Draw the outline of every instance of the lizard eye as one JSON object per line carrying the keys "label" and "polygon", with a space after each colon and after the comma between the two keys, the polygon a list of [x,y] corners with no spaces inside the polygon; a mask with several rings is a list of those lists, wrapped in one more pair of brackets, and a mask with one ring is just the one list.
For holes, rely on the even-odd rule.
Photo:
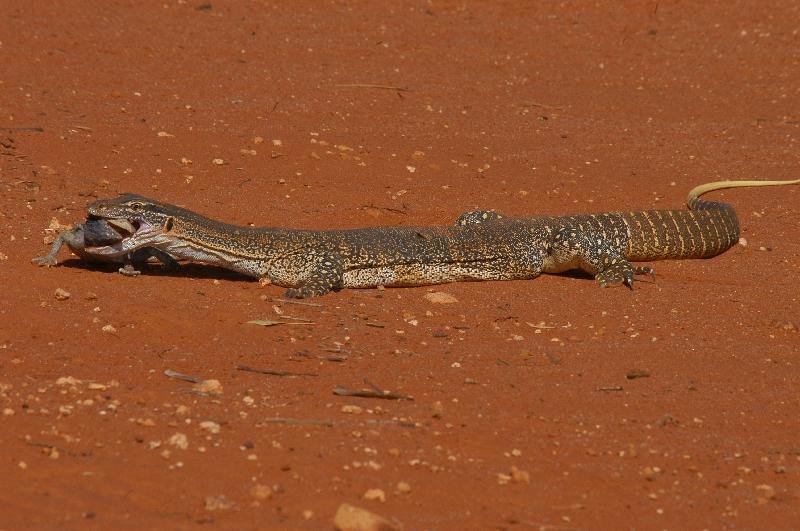
{"label": "lizard eye", "polygon": [[129,203],[129,206],[132,210],[137,212],[142,210],[144,206],[144,204],[140,202],[131,202],[133,203]]}
{"label": "lizard eye", "polygon": [[164,230],[168,232],[172,230],[173,226],[174,219],[172,217],[168,217],[165,222],[164,229]]}

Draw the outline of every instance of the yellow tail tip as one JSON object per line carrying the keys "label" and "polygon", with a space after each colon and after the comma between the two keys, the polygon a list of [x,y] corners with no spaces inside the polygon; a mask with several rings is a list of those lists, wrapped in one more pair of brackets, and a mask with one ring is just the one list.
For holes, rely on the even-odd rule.
{"label": "yellow tail tip", "polygon": [[690,207],[701,196],[709,192],[722,189],[742,187],[782,186],[800,184],[800,179],[795,180],[772,180],[768,181],[746,180],[734,181],[730,180],[713,182],[700,185],[692,189],[688,194],[687,203]]}

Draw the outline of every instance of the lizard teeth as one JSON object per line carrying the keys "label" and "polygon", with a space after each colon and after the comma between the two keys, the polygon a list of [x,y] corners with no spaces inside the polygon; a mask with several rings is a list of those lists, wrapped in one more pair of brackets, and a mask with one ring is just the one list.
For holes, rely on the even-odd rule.
{"label": "lizard teeth", "polygon": [[136,232],[136,228],[126,219],[110,219],[106,220],[108,224],[122,231],[126,234],[132,234]]}

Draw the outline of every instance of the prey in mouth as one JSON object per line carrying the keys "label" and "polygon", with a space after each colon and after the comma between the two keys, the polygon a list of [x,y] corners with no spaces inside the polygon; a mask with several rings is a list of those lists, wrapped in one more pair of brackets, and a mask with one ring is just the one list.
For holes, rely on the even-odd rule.
{"label": "prey in mouth", "polygon": [[64,244],[75,254],[82,259],[89,261],[117,263],[123,264],[118,271],[128,276],[140,275],[138,268],[154,257],[169,269],[178,269],[179,263],[167,253],[155,247],[141,247],[132,251],[130,243],[132,237],[141,231],[147,231],[145,224],[120,218],[105,219],[90,214],[85,222],[75,224],[72,229],[61,231],[53,243],[48,254],[31,259],[33,263],[42,266],[53,266],[57,264],[57,257]]}

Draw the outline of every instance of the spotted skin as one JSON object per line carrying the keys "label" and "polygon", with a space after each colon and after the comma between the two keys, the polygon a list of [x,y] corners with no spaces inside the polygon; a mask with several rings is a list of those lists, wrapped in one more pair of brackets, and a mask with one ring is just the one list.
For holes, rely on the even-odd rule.
{"label": "spotted skin", "polygon": [[[86,208],[89,216],[105,219],[125,219],[139,227],[136,233],[124,239],[116,252],[125,254],[150,246],[174,258],[219,266],[288,288],[288,297],[312,297],[345,288],[428,285],[455,281],[532,279],[542,273],[555,273],[578,268],[594,276],[601,286],[624,284],[631,288],[635,275],[652,273],[650,266],[633,266],[632,261],[712,257],[738,242],[739,228],[734,210],[728,204],[698,199],[703,193],[722,188],[765,185],[748,181],[726,181],[703,185],[690,192],[689,210],[640,211],[525,218],[510,218],[493,211],[465,212],[452,227],[385,227],[317,231],[242,227],[219,222],[183,208],[131,194],[93,203]],[[767,185],[800,183],[796,181],[766,181]]]}
{"label": "spotted skin", "polygon": [[459,216],[456,223],[457,225],[464,226],[470,224],[474,224],[503,219],[505,216],[493,210],[480,210],[474,211],[467,212]]}

